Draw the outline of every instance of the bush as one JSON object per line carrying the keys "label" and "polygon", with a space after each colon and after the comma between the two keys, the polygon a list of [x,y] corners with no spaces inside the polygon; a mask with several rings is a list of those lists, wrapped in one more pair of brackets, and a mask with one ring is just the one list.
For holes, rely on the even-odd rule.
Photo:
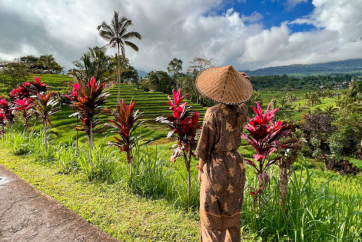
{"label": "bush", "polygon": [[[359,202],[355,196],[350,199],[345,200],[329,189],[329,183],[335,179],[330,180],[320,186],[316,186],[316,177],[307,168],[302,172],[294,172],[291,179],[286,204],[286,213],[279,204],[279,193],[278,182],[276,178],[272,179],[269,185],[268,193],[263,195],[264,202],[259,214],[255,213],[253,207],[253,200],[251,196],[246,195],[242,211],[242,225],[246,226],[249,231],[257,234],[263,238],[269,238],[264,241],[361,241],[362,226],[360,222],[362,213],[359,208]],[[258,181],[247,181],[246,187],[247,187]]]}

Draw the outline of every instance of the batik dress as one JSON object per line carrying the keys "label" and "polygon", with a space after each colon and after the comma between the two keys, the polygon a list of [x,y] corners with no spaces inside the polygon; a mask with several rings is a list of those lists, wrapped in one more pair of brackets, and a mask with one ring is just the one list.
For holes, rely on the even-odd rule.
{"label": "batik dress", "polygon": [[245,169],[242,157],[238,150],[241,144],[241,133],[247,122],[247,108],[245,104],[236,107],[228,106],[223,104],[219,104],[208,109],[205,115],[201,134],[199,142],[195,152],[197,156],[206,162],[202,165],[203,171],[201,176],[200,199],[200,208],[201,232],[200,241],[240,241],[240,216],[243,200],[243,195],[245,183]]}

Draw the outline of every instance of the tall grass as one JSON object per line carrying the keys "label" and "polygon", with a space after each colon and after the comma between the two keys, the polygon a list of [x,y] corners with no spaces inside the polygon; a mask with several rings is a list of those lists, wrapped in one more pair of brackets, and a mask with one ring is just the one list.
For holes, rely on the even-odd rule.
{"label": "tall grass", "polygon": [[361,221],[362,217],[361,206],[359,201],[355,195],[352,199],[343,200],[335,191],[331,190],[329,184],[336,178],[316,187],[315,182],[318,178],[308,168],[299,173],[294,172],[291,179],[286,204],[284,210],[279,204],[279,196],[280,196],[278,184],[275,178],[270,182],[269,186],[268,193],[264,194],[264,203],[259,213],[254,212],[253,202],[250,196],[246,195],[242,212],[242,224],[247,227],[250,232],[256,233],[267,241],[353,241],[361,241],[362,226]]}
{"label": "tall grass", "polygon": [[[263,197],[263,205],[258,213],[254,210],[252,198],[247,188],[257,182],[253,173],[248,169],[241,220],[243,230],[250,234],[259,236],[259,241],[350,241],[362,241],[361,236],[362,232],[361,193],[356,196],[344,196],[340,190],[331,189],[331,185],[336,179],[336,175],[331,175],[326,182],[321,183],[322,179],[309,169],[300,167],[291,177],[287,200],[284,210],[279,204],[279,190],[277,178],[278,170],[276,166],[270,173],[271,180]],[[81,148],[77,156],[74,143],[50,143],[48,153],[43,147],[41,134],[35,133],[26,144],[25,134],[18,132],[11,132],[0,143],[10,149],[16,155],[30,154],[39,162],[57,167],[58,171],[65,174],[74,173],[84,174],[84,180],[95,182],[118,183],[133,192],[154,199],[162,199],[179,208],[186,210],[187,206],[187,195],[186,170],[180,160],[173,164],[169,163],[169,150],[155,146],[137,145],[133,151],[133,180],[129,180],[129,168],[124,155],[119,153],[116,149],[102,145],[97,145],[92,152],[92,164],[88,154],[88,149]],[[191,196],[192,214],[198,220],[199,194],[199,185],[196,180],[197,170],[192,168],[192,192]],[[348,187],[349,179],[338,178],[341,187]]]}

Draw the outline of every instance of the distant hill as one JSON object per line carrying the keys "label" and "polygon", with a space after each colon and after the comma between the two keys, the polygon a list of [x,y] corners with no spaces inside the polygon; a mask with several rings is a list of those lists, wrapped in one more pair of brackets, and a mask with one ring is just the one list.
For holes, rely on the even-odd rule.
{"label": "distant hill", "polygon": [[298,64],[286,66],[281,66],[264,68],[253,71],[245,70],[244,72],[251,76],[260,76],[281,75],[285,74],[295,76],[323,75],[349,74],[358,76],[362,76],[362,59],[352,59],[350,60],[340,61],[323,63],[313,64]]}
{"label": "distant hill", "polygon": [[146,72],[141,70],[137,70],[139,77],[144,77],[148,74]]}

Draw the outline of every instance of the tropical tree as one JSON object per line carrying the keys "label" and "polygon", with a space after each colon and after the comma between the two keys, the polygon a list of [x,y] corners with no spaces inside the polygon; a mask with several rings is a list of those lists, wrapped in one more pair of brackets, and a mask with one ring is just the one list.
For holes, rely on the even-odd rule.
{"label": "tropical tree", "polygon": [[53,65],[53,70],[57,73],[55,74],[59,74],[62,73],[65,67],[62,67],[60,64],[56,63]]}
{"label": "tropical tree", "polygon": [[334,115],[339,109],[333,105],[328,105],[324,108],[323,112],[329,115],[330,116]]}
{"label": "tropical tree", "polygon": [[333,117],[325,113],[321,112],[317,112],[311,113],[309,110],[306,114],[302,115],[301,124],[301,129],[303,133],[304,138],[311,144],[313,139],[318,140],[317,145],[312,145],[314,146],[321,149],[321,150],[325,149],[325,144],[328,139],[335,129],[335,125],[332,125]]}
{"label": "tropical tree", "polygon": [[105,54],[105,48],[96,47],[90,48],[88,52],[83,54],[79,61],[74,61],[73,64],[76,67],[68,72],[68,75],[74,77],[77,81],[84,80],[89,80],[94,76],[96,80],[100,80],[102,82],[109,80],[112,76],[113,68],[114,64],[111,58]]}
{"label": "tropical tree", "polygon": [[350,86],[346,95],[346,97],[352,99],[353,101],[362,100],[362,81],[357,81],[359,82],[353,82]]}
{"label": "tropical tree", "polygon": [[118,56],[117,53],[112,59],[113,64],[112,69],[113,67],[112,72],[113,76],[115,75],[118,79],[118,60],[120,64],[120,70],[122,74],[122,78],[125,82],[134,83],[138,82],[139,77],[138,74],[137,70],[129,63],[129,59],[128,58],[124,58],[122,55]]}
{"label": "tropical tree", "polygon": [[136,122],[144,116],[140,113],[138,109],[134,114],[135,103],[132,99],[128,106],[122,99],[116,107],[116,111],[113,112],[113,117],[114,115],[115,120],[109,120],[110,123],[104,124],[107,126],[115,129],[114,133],[118,134],[119,138],[115,136],[112,137],[116,140],[108,142],[108,145],[114,146],[118,148],[121,153],[126,152],[127,154],[126,159],[129,164],[130,168],[130,180],[132,180],[132,167],[133,161],[132,150],[136,144],[137,137],[133,136],[133,132],[145,121],[139,121],[137,124]]}
{"label": "tropical tree", "polygon": [[175,84],[173,80],[167,73],[168,72],[160,71],[150,71],[147,76],[150,86],[150,88],[154,91],[158,91],[162,92],[166,94],[170,94],[175,87]]}
{"label": "tropical tree", "polygon": [[167,71],[172,77],[173,82],[176,84],[176,88],[181,88],[179,87],[178,86],[178,79],[179,79],[182,74],[183,76],[182,69],[183,69],[182,66],[183,63],[182,60],[175,58],[169,62],[167,69]]}
{"label": "tropical tree", "polygon": [[[142,35],[137,32],[127,32],[127,28],[132,25],[132,21],[124,17],[120,17],[118,12],[115,11],[111,24],[112,25],[108,25],[104,20],[97,28],[99,31],[99,35],[104,39],[109,42],[106,46],[110,46],[112,48],[117,47],[118,56],[120,56],[120,51],[125,59],[126,55],[125,54],[125,46],[130,46],[133,50],[138,51],[139,47],[133,43],[128,40],[134,38],[142,39]],[[118,94],[117,99],[120,100],[120,92],[121,74],[119,58],[118,59]]]}
{"label": "tropical tree", "polygon": [[105,130],[105,126],[99,127],[103,122],[99,119],[99,115],[107,113],[110,113],[110,110],[104,107],[106,100],[110,95],[108,92],[103,92],[105,87],[104,83],[97,82],[93,76],[88,82],[80,81],[78,90],[76,90],[78,96],[76,100],[71,100],[70,106],[77,111],[70,116],[79,116],[80,121],[81,125],[76,127],[77,130],[83,131],[87,133],[89,140],[89,154],[91,165],[92,163],[92,158],[93,140],[94,142],[93,133],[103,133]]}
{"label": "tropical tree", "polygon": [[45,67],[48,71],[48,72],[50,75],[50,71],[52,67],[56,64],[55,59],[53,56],[54,55],[42,55],[38,60],[38,65],[41,66]]}
{"label": "tropical tree", "polygon": [[25,82],[27,81],[30,75],[30,70],[28,66],[23,63],[12,62],[10,63],[5,63],[1,65],[0,72],[0,83],[11,90],[12,89],[16,88],[20,83]]}
{"label": "tropical tree", "polygon": [[[197,74],[201,73],[202,71],[206,69],[206,67],[211,65],[212,58],[210,59],[199,57],[194,57],[192,61],[189,62],[193,65],[189,66],[188,72],[195,72],[195,70]],[[199,92],[198,95],[197,103],[200,104],[201,98],[201,96]],[[197,75],[193,75],[195,76],[195,82]]]}
{"label": "tropical tree", "polygon": [[45,151],[47,151],[48,144],[47,139],[47,123],[49,123],[50,127],[54,127],[53,126],[50,120],[50,116],[61,111],[60,107],[56,105],[58,105],[59,101],[54,97],[56,93],[52,92],[48,92],[50,93],[44,94],[38,93],[34,99],[34,108],[35,110],[42,118],[44,137],[44,143]]}

